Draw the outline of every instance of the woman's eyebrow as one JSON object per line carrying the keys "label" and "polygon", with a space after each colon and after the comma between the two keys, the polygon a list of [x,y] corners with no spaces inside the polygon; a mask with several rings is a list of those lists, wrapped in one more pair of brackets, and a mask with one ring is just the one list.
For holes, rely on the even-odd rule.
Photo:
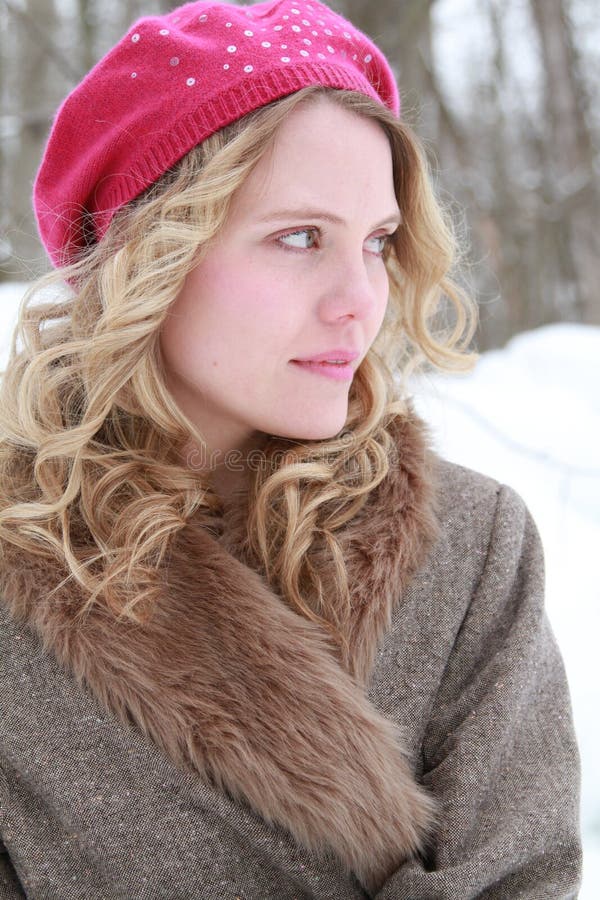
{"label": "woman's eyebrow", "polygon": [[[259,222],[273,221],[283,219],[297,218],[310,219],[318,219],[329,222],[333,224],[343,225],[347,224],[345,220],[333,213],[327,211],[314,208],[304,207],[296,207],[271,211],[259,218]],[[381,221],[372,227],[377,228],[387,225],[400,225],[402,218],[399,210],[389,214]]]}

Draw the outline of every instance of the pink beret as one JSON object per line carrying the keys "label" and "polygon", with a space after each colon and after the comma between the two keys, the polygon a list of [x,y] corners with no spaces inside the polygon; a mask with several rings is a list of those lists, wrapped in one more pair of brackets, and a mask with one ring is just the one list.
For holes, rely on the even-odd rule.
{"label": "pink beret", "polygon": [[181,6],[164,16],[141,18],[68,96],[57,112],[34,187],[33,203],[41,238],[55,266],[71,263],[90,240],[101,240],[116,210],[133,199],[206,137],[257,108],[313,83],[357,91],[372,97],[399,115],[400,105],[396,80],[385,57],[373,42],[348,21],[316,0],[269,0],[245,7],[202,0]]}

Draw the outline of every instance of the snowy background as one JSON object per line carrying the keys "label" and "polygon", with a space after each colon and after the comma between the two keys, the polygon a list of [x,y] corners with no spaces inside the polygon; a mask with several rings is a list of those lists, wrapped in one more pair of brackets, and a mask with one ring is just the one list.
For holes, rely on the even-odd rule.
{"label": "snowy background", "polygon": [[[449,459],[482,472],[512,486],[521,494],[534,516],[545,547],[548,612],[561,647],[571,688],[575,721],[582,757],[583,778],[582,819],[585,846],[584,883],[580,900],[596,900],[600,895],[600,772],[598,768],[599,692],[600,581],[596,567],[600,536],[600,328],[570,324],[554,324],[514,337],[504,349],[483,354],[473,374],[456,376],[423,376],[413,382],[416,407],[431,425],[439,452]],[[0,370],[5,364],[11,335],[24,285],[0,285]]]}

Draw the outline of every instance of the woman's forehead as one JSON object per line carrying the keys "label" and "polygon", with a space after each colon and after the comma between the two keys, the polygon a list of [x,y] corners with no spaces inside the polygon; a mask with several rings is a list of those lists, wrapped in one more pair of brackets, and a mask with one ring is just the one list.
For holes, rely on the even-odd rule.
{"label": "woman's forehead", "polygon": [[272,144],[237,192],[235,204],[239,212],[259,219],[286,208],[297,206],[329,209],[343,217],[343,209],[358,204],[374,209],[377,216],[392,214],[398,210],[395,197],[391,148],[387,136],[379,124],[330,102],[297,106],[283,123]]}

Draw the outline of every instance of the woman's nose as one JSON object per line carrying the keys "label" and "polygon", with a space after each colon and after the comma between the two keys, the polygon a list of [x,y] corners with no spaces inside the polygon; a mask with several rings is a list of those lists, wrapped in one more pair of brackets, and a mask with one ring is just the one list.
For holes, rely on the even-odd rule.
{"label": "woman's nose", "polygon": [[388,285],[387,276],[380,261],[374,258],[366,259],[364,253],[360,260],[349,260],[347,256],[341,261],[332,264],[332,269],[326,280],[326,287],[321,297],[320,312],[323,321],[334,321],[344,317],[363,319],[373,315],[378,309],[381,301],[387,297]]}

